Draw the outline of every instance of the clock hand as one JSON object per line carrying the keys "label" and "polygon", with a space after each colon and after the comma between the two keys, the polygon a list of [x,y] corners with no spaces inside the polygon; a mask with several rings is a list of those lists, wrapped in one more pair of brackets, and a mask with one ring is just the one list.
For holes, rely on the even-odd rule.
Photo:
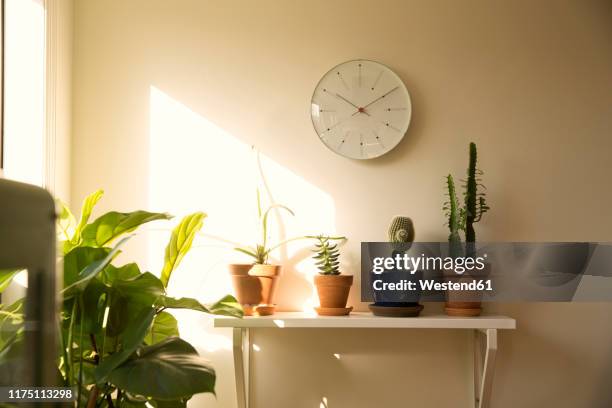
{"label": "clock hand", "polygon": [[351,102],[340,94],[336,93],[335,95],[357,109],[358,110],[351,115],[352,117],[358,113],[363,113],[369,116],[371,115],[367,112],[366,112],[364,107],[359,107]]}
{"label": "clock hand", "polygon": [[396,86],[396,87],[392,89],[386,93],[372,101],[366,105],[365,104],[364,109],[368,107],[381,99],[385,97],[400,87],[398,86]]}

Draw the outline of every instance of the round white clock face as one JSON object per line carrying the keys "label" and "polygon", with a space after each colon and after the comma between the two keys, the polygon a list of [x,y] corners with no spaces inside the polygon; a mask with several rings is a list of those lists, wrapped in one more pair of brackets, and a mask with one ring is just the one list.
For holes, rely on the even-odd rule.
{"label": "round white clock face", "polygon": [[343,156],[355,159],[369,159],[381,156],[391,150],[401,141],[409,126],[411,115],[411,100],[405,85],[397,75],[387,67],[377,62],[365,60],[353,60],[338,65],[325,74],[318,84],[313,94],[311,105],[311,114],[314,127],[322,142],[333,151]]}

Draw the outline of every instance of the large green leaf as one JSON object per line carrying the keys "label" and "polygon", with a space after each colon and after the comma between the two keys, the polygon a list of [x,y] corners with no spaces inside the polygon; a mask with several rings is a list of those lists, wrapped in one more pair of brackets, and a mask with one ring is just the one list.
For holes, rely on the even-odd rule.
{"label": "large green leaf", "polygon": [[116,280],[111,287],[120,295],[127,298],[132,302],[145,304],[151,306],[158,298],[164,294],[164,289],[159,278],[148,272],[142,274],[130,279],[122,280]]}
{"label": "large green leaf", "polygon": [[[83,325],[85,333],[99,334],[102,332],[102,328],[106,302],[105,299],[108,295],[108,287],[101,282],[98,278],[93,278],[83,292],[82,304],[83,310],[79,313],[84,313],[83,318]],[[80,318],[76,316],[71,316],[72,319],[79,319],[77,322],[80,322]]]}
{"label": "large green leaf", "polygon": [[122,337],[122,350],[107,357],[105,357],[95,371],[96,380],[100,383],[105,381],[110,373],[117,367],[129,358],[143,343],[145,337],[152,323],[155,313],[155,309],[151,307],[143,309],[129,324]]}
{"label": "large green leaf", "polygon": [[0,270],[0,293],[2,293],[8,286],[12,281],[13,279],[22,269],[13,269],[9,270]]}
{"label": "large green leaf", "polygon": [[19,385],[14,383],[15,379],[21,378],[24,369],[23,358],[25,346],[24,335],[25,332],[24,299],[21,299],[8,306],[0,306],[0,384],[5,385]]}
{"label": "large green leaf", "polygon": [[166,220],[171,218],[170,214],[162,213],[152,213],[144,211],[129,212],[131,213],[109,212],[103,215],[84,227],[81,233],[82,240],[81,245],[83,246],[102,247],[123,234],[134,230],[144,224],[152,221],[164,219]]}
{"label": "large green leaf", "polygon": [[106,267],[119,252],[121,246],[131,237],[125,237],[109,252],[105,258],[92,262],[79,273],[76,281],[65,287],[61,292],[65,299],[73,296],[77,293],[84,290],[91,279],[92,279]]}
{"label": "large green leaf", "polygon": [[11,304],[6,306],[0,305],[0,350],[4,349],[8,342],[19,332],[23,330],[25,318],[24,311],[24,299],[22,298]]}
{"label": "large green leaf", "polygon": [[72,241],[80,241],[81,237],[81,233],[87,224],[92,213],[94,207],[104,194],[104,190],[98,190],[86,197],[82,205],[80,217],[79,222],[76,227],[74,236]]}
{"label": "large green leaf", "polygon": [[[86,226],[94,207],[104,194],[103,190],[98,190],[86,197],[82,205],[80,219],[77,225],[74,217],[66,205],[60,201],[62,208],[58,222],[58,224],[63,233],[66,238],[63,245],[63,250],[64,254],[68,253],[74,248],[80,246],[82,243],[82,239],[81,234],[84,227]],[[69,232],[72,227],[74,228],[74,232],[72,236],[69,236]]]}
{"label": "large green leaf", "polygon": [[176,309],[189,309],[207,313],[209,313],[209,309],[198,301],[197,299],[182,297],[184,298],[174,298],[166,296],[162,296],[156,301],[156,306],[167,308]]}
{"label": "large green leaf", "polygon": [[147,272],[128,279],[117,279],[112,283],[110,295],[111,300],[107,328],[109,335],[116,336],[120,334],[128,327],[128,325],[143,308],[150,308],[164,292],[163,287],[159,279]]}
{"label": "large green leaf", "polygon": [[179,336],[178,325],[177,321],[172,314],[164,311],[155,316],[154,320],[149,332],[145,338],[145,342],[150,345],[157,343],[169,337],[175,336]]}
{"label": "large green leaf", "polygon": [[110,249],[106,248],[78,247],[73,249],[64,256],[64,272],[63,281],[64,287],[70,286],[80,278],[79,274],[87,267],[93,263],[104,259],[109,255]]}
{"label": "large green leaf", "polygon": [[170,241],[167,246],[165,252],[165,263],[161,275],[161,280],[164,286],[167,287],[171,274],[178,266],[183,258],[190,249],[196,234],[201,228],[203,224],[203,220],[207,215],[201,212],[197,212],[184,217],[179,224],[172,232]]}
{"label": "large green leaf", "polygon": [[214,370],[207,361],[200,357],[192,345],[177,337],[170,337],[159,343],[139,349],[136,355],[113,370],[108,376],[108,380],[117,387],[135,394],[149,396],[157,400],[175,400],[188,397],[198,393],[207,392],[214,392],[214,388],[216,376]]}
{"label": "large green leaf", "polygon": [[184,298],[173,298],[166,296],[162,296],[157,300],[156,305],[161,307],[179,309],[189,309],[211,314],[239,317],[243,317],[243,310],[241,306],[234,297],[230,295],[228,295],[211,305],[205,306],[196,299],[183,297]]}
{"label": "large green leaf", "polygon": [[24,354],[26,350],[24,330],[22,329],[13,336],[0,350],[0,383],[4,386],[12,385],[13,386],[18,386],[21,384],[15,384],[15,380],[23,378],[25,374]]}
{"label": "large green leaf", "polygon": [[116,280],[124,280],[136,277],[142,273],[136,263],[130,263],[124,265],[120,267],[116,267],[110,264],[104,269],[100,276],[102,280],[105,284],[111,285]]}
{"label": "large green leaf", "polygon": [[209,313],[217,315],[222,315],[236,317],[243,317],[244,312],[242,307],[235,297],[227,295],[213,304],[208,306]]}
{"label": "large green leaf", "polygon": [[76,221],[74,216],[66,204],[61,199],[56,199],[57,204],[60,209],[57,220],[57,232],[58,240],[68,242],[72,237],[72,231],[75,226]]}

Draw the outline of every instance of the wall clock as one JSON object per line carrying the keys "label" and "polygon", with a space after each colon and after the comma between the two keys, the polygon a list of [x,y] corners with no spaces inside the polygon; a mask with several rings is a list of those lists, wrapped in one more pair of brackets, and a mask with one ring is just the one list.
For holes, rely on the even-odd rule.
{"label": "wall clock", "polygon": [[356,159],[370,159],[381,156],[394,148],[403,138],[408,128],[411,117],[411,101],[408,91],[399,76],[386,66],[377,62],[366,60],[353,60],[336,65],[322,77],[315,89],[311,103],[311,116],[314,128],[322,142],[333,151],[345,157]]}

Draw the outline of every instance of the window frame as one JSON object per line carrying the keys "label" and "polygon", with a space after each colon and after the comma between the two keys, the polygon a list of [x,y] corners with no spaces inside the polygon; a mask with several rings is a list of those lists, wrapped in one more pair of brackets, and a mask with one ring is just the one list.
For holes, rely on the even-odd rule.
{"label": "window frame", "polygon": [[4,133],[4,101],[5,97],[4,92],[4,88],[5,78],[4,73],[5,51],[5,0],[0,0],[0,175],[1,177],[4,166],[4,151],[3,147]]}

